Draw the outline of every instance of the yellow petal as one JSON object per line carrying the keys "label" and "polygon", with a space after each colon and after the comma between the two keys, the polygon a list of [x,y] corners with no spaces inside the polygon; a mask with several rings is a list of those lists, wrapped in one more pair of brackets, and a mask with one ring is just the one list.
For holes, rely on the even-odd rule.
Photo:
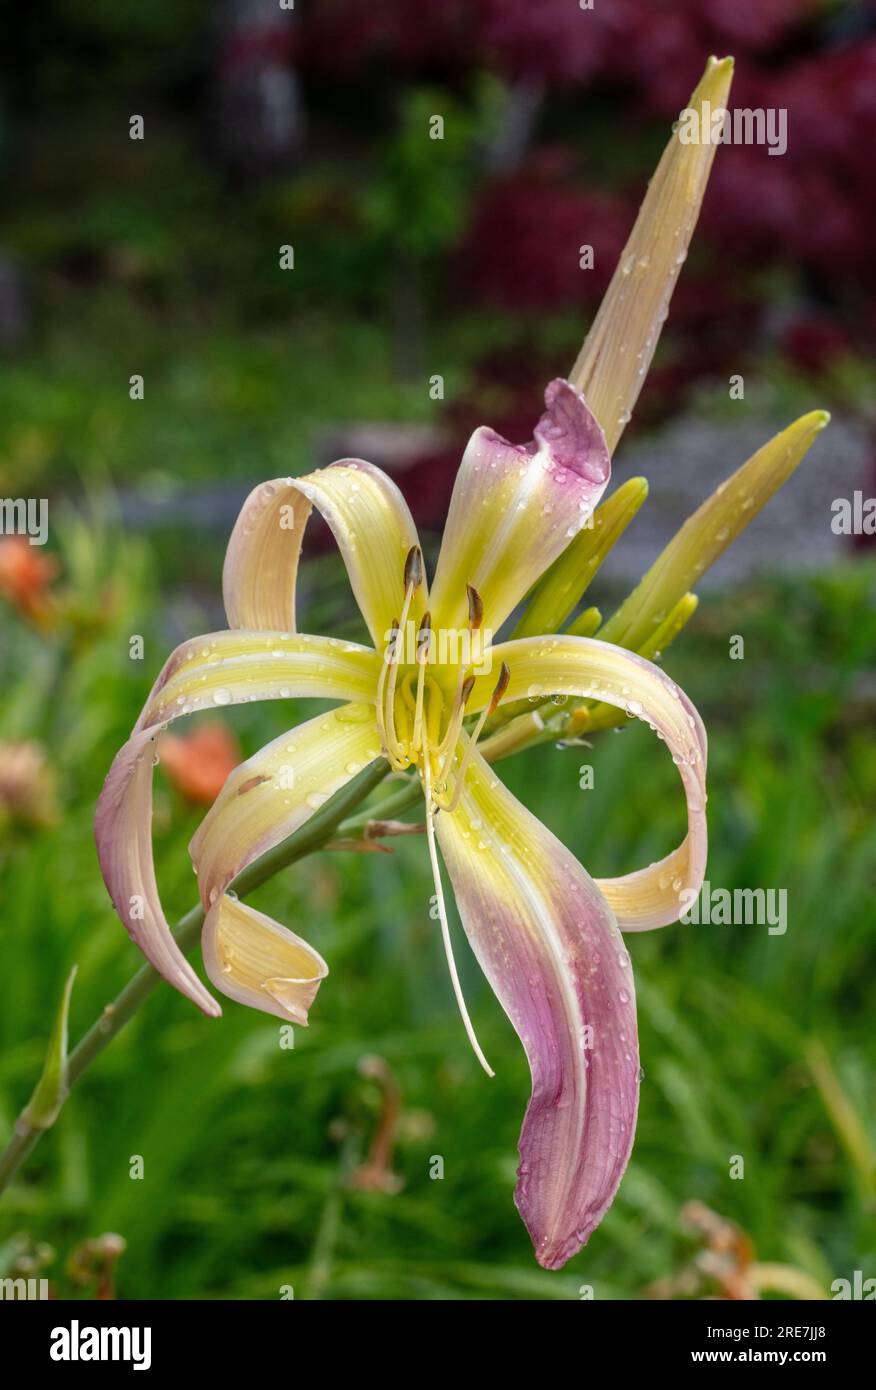
{"label": "yellow petal", "polygon": [[[634,407],[652,359],[673,291],[697,221],[716,148],[714,142],[684,144],[674,130],[647,191],[631,234],[569,379],[583,394],[604,431],[609,450],[613,453]],[[733,60],[710,58],[701,82],[690,99],[689,107],[700,112],[707,101],[713,112],[726,106],[733,70]]]}
{"label": "yellow petal", "polygon": [[382,754],[373,705],[346,704],[318,716],[281,735],[234,770],[190,843],[190,852],[197,871],[200,894],[205,907],[211,907],[216,898],[245,867],[298,829],[337,791]]}
{"label": "yellow petal", "polygon": [[294,632],[296,628],[296,585],[303,535],[312,506],[290,479],[275,479],[259,485],[247,496],[229,539],[223,569],[223,597],[229,628]]}
{"label": "yellow petal", "polygon": [[138,729],[202,709],[255,700],[285,698],[320,698],[374,702],[381,658],[369,648],[316,635],[229,630],[195,638],[181,645],[166,662],[137,724]]}
{"label": "yellow petal", "polygon": [[[698,608],[698,600],[696,594],[688,593],[678,601],[648,639],[638,649],[639,655],[650,661],[657,661],[686,625]],[[626,719],[625,713],[610,705],[592,702],[583,704],[573,711],[571,717],[572,727],[577,734],[594,732],[613,728],[623,724]],[[580,631],[579,636],[593,636],[599,627],[598,623],[591,632]],[[573,632],[574,626],[568,630]]]}
{"label": "yellow petal", "polygon": [[268,916],[224,894],[207,913],[202,936],[202,946],[205,969],[215,987],[234,1000],[301,1026],[307,1026],[308,1013],[321,981],[329,973],[325,960],[307,943]]}
{"label": "yellow petal", "polygon": [[344,460],[303,477],[273,480],[255,489],[247,499],[230,538],[223,574],[223,592],[230,627],[296,630],[295,589],[303,532],[313,504],[323,515],[338,542],[356,599],[376,646],[383,646],[393,617],[398,615],[404,595],[403,572],[406,555],[418,542],[415,525],[398,487],[381,470],[362,460]]}

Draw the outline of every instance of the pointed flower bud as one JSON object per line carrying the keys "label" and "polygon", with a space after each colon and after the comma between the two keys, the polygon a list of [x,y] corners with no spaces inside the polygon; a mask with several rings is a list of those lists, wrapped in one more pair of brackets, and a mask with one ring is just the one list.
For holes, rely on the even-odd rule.
{"label": "pointed flower bud", "polygon": [[[569,380],[581,392],[603,430],[610,453],[614,451],[634,407],[652,359],[675,285],[695,227],[717,146],[713,141],[683,144],[675,128],[652,179],[631,234]],[[689,107],[702,115],[707,102],[712,114],[725,107],[733,74],[733,58],[710,58],[702,80],[690,98]]]}
{"label": "pointed flower bud", "polygon": [[794,471],[831,417],[824,411],[814,411],[803,416],[763,446],[725,482],[689,518],[599,634],[601,639],[638,651],[653,638],[655,631],[704,573],[732,543]]}

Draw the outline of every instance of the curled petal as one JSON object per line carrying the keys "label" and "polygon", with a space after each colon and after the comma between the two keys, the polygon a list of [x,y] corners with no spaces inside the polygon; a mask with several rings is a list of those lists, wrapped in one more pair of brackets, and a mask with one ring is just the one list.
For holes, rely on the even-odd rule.
{"label": "curled petal", "polygon": [[[395,483],[378,468],[364,461],[349,459],[296,480],[297,486],[321,512],[338,542],[357,601],[376,647],[383,648],[403,599],[405,563],[412,548],[419,546],[416,528],[404,498]],[[411,618],[421,617],[426,597],[425,581],[420,586],[410,610]]]}
{"label": "curled petal", "polygon": [[298,569],[304,532],[311,510],[311,504],[290,479],[275,479],[259,485],[247,496],[229,539],[223,569],[223,597],[229,627],[233,629],[296,631],[296,593]]}
{"label": "curled petal", "polygon": [[234,770],[193,838],[189,849],[198,874],[199,889],[205,908],[211,906],[231,881],[248,865],[302,826],[325,801],[382,754],[373,705],[350,703],[320,715],[280,736]]}
{"label": "curled petal", "polygon": [[609,480],[610,462],[603,434],[582,396],[564,380],[554,380],[545,391],[546,410],[534,432],[534,442],[516,447],[488,428],[477,429],[468,444],[456,479],[430,602],[434,627],[465,629],[468,619],[466,585],[472,585],[482,599],[486,624],[495,632],[522,597],[587,523]]}
{"label": "curled petal", "polygon": [[207,912],[202,937],[202,950],[206,972],[216,988],[238,1002],[303,1026],[308,1023],[308,1012],[322,980],[329,973],[325,961],[309,944],[269,917],[224,893]]}
{"label": "curled petal", "polygon": [[115,910],[131,938],[157,972],[209,1016],[219,1016],[221,1009],[201,982],[176,943],[162,909],[154,871],[151,835],[153,766],[156,728],[134,733],[114,759],[97,804],[94,827],[101,872]]}
{"label": "curled petal", "polygon": [[131,737],[115,757],[99,799],[95,816],[95,836],[102,874],[116,911],[130,935],[156,970],[209,1015],[219,1014],[219,1007],[179,950],[163,912],[155,878],[151,838],[153,762],[157,735],[177,717],[204,708],[259,699],[307,696],[344,700],[373,700],[379,659],[374,652],[322,638],[265,633],[230,632],[210,635],[184,644],[172,655],[158,679]]}
{"label": "curled petal", "polygon": [[[682,844],[664,859],[630,875],[596,881],[624,931],[648,930],[675,922],[701,887],[706,867],[707,827],[705,818],[707,741],[701,718],[687,696],[663,671],[638,655],[598,640],[565,634],[554,637],[520,640],[501,644],[491,649],[494,666],[505,661],[511,672],[507,695],[509,701],[525,696],[540,703],[553,694],[592,698],[620,707],[630,715],[649,722],[670,751],[681,776],[687,800],[688,832]],[[488,704],[494,676],[479,676],[467,708],[473,711]]]}
{"label": "curled petal", "polygon": [[302,1024],[327,968],[319,955],[301,939],[271,919],[238,902],[223,890],[245,867],[304,824],[324,802],[381,754],[373,705],[351,703],[317,717],[279,737],[234,771],[189,845],[198,876],[199,890],[207,913],[202,941],[205,969],[216,987],[241,1003]]}
{"label": "curled petal", "polygon": [[609,906],[575,857],[506,789],[479,754],[475,752],[461,800],[453,813],[437,815],[436,830],[466,932],[479,962],[526,1050],[532,1076],[532,1094],[521,1132],[516,1204],[530,1233],[539,1263],[552,1270],[560,1267],[582,1247],[612,1201],[628,1161],[634,1135],[640,1082],[634,990],[630,961]]}
{"label": "curled petal", "polygon": [[381,646],[404,597],[403,572],[406,555],[418,542],[415,525],[399,489],[383,471],[362,460],[344,460],[300,478],[277,479],[263,484],[249,495],[232,532],[225,558],[223,589],[229,627],[296,630],[295,589],[303,532],[312,507],[316,506],[329,525],[340,548],[355,596],[376,646]]}

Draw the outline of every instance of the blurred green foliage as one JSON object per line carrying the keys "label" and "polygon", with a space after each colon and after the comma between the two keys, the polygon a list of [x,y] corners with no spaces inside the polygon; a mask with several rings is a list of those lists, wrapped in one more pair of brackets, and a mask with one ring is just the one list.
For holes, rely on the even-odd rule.
{"label": "blurred green foliage", "polygon": [[[770,937],[765,927],[678,926],[629,939],[638,985],[644,1079],[637,1145],[617,1200],[587,1248],[559,1275],[538,1270],[512,1202],[516,1138],[529,1089],[525,1061],[515,1037],[463,946],[463,979],[480,1037],[499,1074],[487,1081],[471,1054],[457,1018],[429,902],[432,886],[421,840],[400,840],[393,855],[320,854],[263,888],[255,901],[308,936],[331,964],[308,1030],[296,1030],[294,1051],[281,1049],[277,1023],[228,1002],[221,1022],[208,1022],[163,986],[87,1076],[0,1206],[0,1243],[23,1231],[57,1252],[48,1275],[67,1288],[64,1261],[81,1240],[115,1230],[128,1242],[117,1271],[120,1296],[276,1298],[287,1284],[302,1298],[574,1298],[586,1282],[601,1296],[635,1297],[686,1262],[692,1246],[679,1221],[682,1205],[695,1197],[746,1228],[762,1259],[792,1263],[822,1284],[874,1263],[872,1172],[854,1155],[807,1060],[814,1043],[824,1049],[835,1084],[865,1126],[873,1112],[872,911],[876,761],[871,740],[875,573],[863,564],[821,580],[765,586],[703,608],[669,664],[701,708],[711,737],[710,878],[713,885],[788,888],[788,934]],[[0,1137],[5,1136],[39,1073],[54,1005],[72,963],[79,965],[70,1023],[75,1038],[138,964],[103,892],[91,840],[91,815],[102,778],[165,654],[156,556],[143,540],[70,518],[64,576],[98,600],[102,618],[84,636],[37,634],[7,614],[0,629],[6,681],[0,738],[40,738],[58,771],[63,811],[54,827],[10,833],[2,845],[4,1006],[0,1014]],[[594,749],[536,750],[502,766],[510,785],[600,875],[624,870],[662,855],[682,832],[683,806],[671,760],[642,726],[603,736]],[[191,905],[194,884],[184,847],[197,822],[158,773],[155,825],[158,877],[171,916]],[[385,1060],[400,1091],[402,1108],[391,1165],[402,1191],[360,1190],[349,1181],[370,1153],[386,1101],[371,1055]],[[277,703],[230,712],[248,753],[306,713]],[[310,623],[324,631],[348,612],[330,571]],[[745,633],[745,668],[727,658],[727,632]],[[128,659],[130,632],[145,634],[145,662]],[[579,791],[579,765],[595,765],[595,790]],[[728,1177],[733,1154],[745,1157],[745,1181]],[[444,1157],[444,1180],[429,1178],[433,1155]],[[131,1156],[144,1157],[144,1179],[129,1177]],[[98,598],[111,582],[112,605]]]}
{"label": "blurred green foliage", "polygon": [[[692,1251],[679,1214],[692,1197],[742,1224],[763,1259],[792,1263],[822,1284],[874,1267],[872,970],[876,768],[873,738],[874,569],[864,562],[829,577],[768,585],[702,607],[667,663],[703,712],[711,740],[710,879],[715,886],[788,888],[790,925],[784,937],[757,927],[673,927],[629,940],[637,975],[644,1079],[637,1147],[617,1200],[586,1249],[560,1275],[539,1271],[512,1201],[517,1137],[529,1089],[521,1048],[464,947],[457,952],[479,1035],[499,1074],[488,1082],[470,1053],[455,1010],[429,899],[433,889],[422,842],[404,838],[391,856],[319,855],[262,889],[256,901],[311,939],[332,967],[307,1029],[282,1051],[277,1023],[228,1002],[222,1021],[209,1023],[164,986],[94,1067],[0,1205],[0,1277],[27,1232],[61,1290],[71,1287],[64,1263],[81,1241],[115,1229],[127,1242],[117,1281],[122,1297],[275,1297],[290,1283],[300,1298],[575,1298],[585,1282],[601,1297],[635,1297],[685,1264]],[[448,401],[461,396],[485,353],[515,342],[563,367],[580,345],[580,316],[445,311],[449,280],[445,259],[471,206],[473,162],[496,117],[497,90],[370,89],[367,141],[351,141],[364,89],[332,88],[341,126],[326,120],[306,168],[269,184],[233,190],[195,151],[188,84],[205,82],[201,0],[133,7],[56,0],[21,14],[11,86],[27,130],[0,115],[0,157],[8,186],[1,249],[23,267],[33,312],[29,335],[0,372],[0,495],[49,495],[67,617],[45,634],[0,610],[0,742],[34,740],[48,753],[60,809],[52,826],[2,825],[0,1143],[39,1077],[55,1005],[72,964],[78,963],[70,1030],[75,1040],[140,963],[105,898],[90,823],[103,778],[172,642],[216,624],[222,547],[216,526],[197,528],[179,498],[225,484],[238,500],[257,480],[312,468],[314,434],[345,420],[433,421],[428,391],[398,368],[414,333],[423,362],[444,376]],[[639,727],[603,736],[595,748],[543,749],[503,766],[511,787],[600,875],[626,871],[664,853],[683,833],[683,801],[667,754]],[[155,825],[158,876],[170,917],[192,905],[195,884],[184,848],[198,821],[158,773]],[[645,167],[635,140],[605,141],[605,114],[579,115],[575,93],[547,114],[547,134],[567,138],[575,118],[597,173],[624,182]],[[363,1190],[350,1182],[371,1151],[387,1102],[372,1055],[391,1067],[402,1102],[392,1166],[402,1191]],[[326,556],[304,567],[314,630],[357,632],[334,562]],[[248,754],[310,711],[274,704],[229,712]],[[788,419],[813,405],[811,386],[766,364],[751,392]],[[133,92],[144,98],[149,137],[135,152],[127,137]],[[870,1165],[839,1122],[838,1094],[866,1129]],[[165,503],[163,528],[146,531],[138,498]],[[745,634],[745,667],[727,660],[728,633]],[[432,112],[445,114],[445,142],[422,138]],[[278,248],[295,244],[295,275],[278,273]],[[146,401],[128,400],[128,377],[145,375]],[[595,765],[595,790],[578,790],[581,763]],[[730,410],[723,385],[697,405]],[[144,634],[145,661],[129,660],[131,634]],[[745,1181],[728,1177],[732,1154],[745,1156]],[[854,401],[868,393],[857,376],[839,393]],[[131,1155],[143,1155],[144,1180],[129,1177]],[[444,1157],[444,1180],[429,1178],[433,1154]]]}

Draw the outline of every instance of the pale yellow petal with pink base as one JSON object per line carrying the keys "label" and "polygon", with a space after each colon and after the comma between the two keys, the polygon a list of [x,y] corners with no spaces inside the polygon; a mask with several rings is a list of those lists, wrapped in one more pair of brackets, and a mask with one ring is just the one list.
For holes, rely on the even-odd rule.
{"label": "pale yellow petal with pink base", "polygon": [[419,541],[411,514],[396,484],[381,470],[363,460],[343,460],[302,477],[272,480],[257,487],[247,498],[230,538],[223,573],[223,594],[230,627],[296,629],[295,588],[304,531],[312,506],[316,506],[330,527],[341,552],[354,593],[374,643],[382,647],[393,617],[397,616],[403,594],[402,577],[405,557]]}
{"label": "pale yellow petal with pink base", "polygon": [[[681,776],[687,802],[688,832],[682,844],[661,861],[626,876],[595,880],[624,931],[648,930],[675,922],[684,910],[691,892],[698,893],[704,877],[707,851],[706,798],[705,784],[707,749],[706,734],[698,712],[682,690],[660,669],[640,656],[597,640],[567,634],[542,638],[528,638],[497,645],[492,652],[494,670],[504,661],[510,669],[507,699],[527,698],[541,703],[553,694],[598,699],[649,723],[668,748]],[[496,674],[478,677],[468,708],[473,712],[488,705]]]}
{"label": "pale yellow petal with pink base", "polygon": [[328,967],[322,957],[306,942],[266,915],[224,894],[207,913],[202,934],[202,951],[206,972],[215,987],[238,1002],[302,1026],[307,1026],[308,1012],[322,980],[328,973]]}
{"label": "pale yellow petal with pink base", "polygon": [[190,843],[190,852],[198,874],[199,890],[205,907],[211,906],[216,896],[249,864],[300,828],[330,797],[382,755],[373,704],[351,703],[321,714],[279,736],[233,771]]}
{"label": "pale yellow petal with pink base", "polygon": [[276,633],[235,632],[214,633],[185,643],[172,654],[156,682],[132,734],[115,757],[99,799],[95,816],[95,837],[103,877],[115,909],[131,937],[157,971],[208,1014],[219,1014],[219,1006],[198,978],[177,945],[164,914],[155,877],[151,837],[153,765],[157,735],[177,718],[204,709],[264,699],[307,697],[366,702],[374,699],[379,659],[371,650],[333,639]]}

